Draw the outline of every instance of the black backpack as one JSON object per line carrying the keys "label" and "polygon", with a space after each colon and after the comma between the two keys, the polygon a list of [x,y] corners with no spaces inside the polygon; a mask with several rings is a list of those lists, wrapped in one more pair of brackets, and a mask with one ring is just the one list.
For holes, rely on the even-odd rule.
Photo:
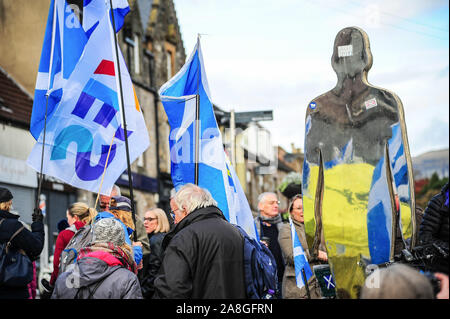
{"label": "black backpack", "polygon": [[247,299],[275,299],[278,292],[278,288],[277,265],[275,259],[270,251],[267,247],[248,235],[239,225],[233,225],[237,227],[244,239],[244,270]]}

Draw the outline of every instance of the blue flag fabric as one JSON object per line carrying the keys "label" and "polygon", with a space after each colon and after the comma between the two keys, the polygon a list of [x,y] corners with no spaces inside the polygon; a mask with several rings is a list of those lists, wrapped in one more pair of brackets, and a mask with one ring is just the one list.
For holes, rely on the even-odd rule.
{"label": "blue flag fabric", "polygon": [[312,271],[307,259],[303,248],[298,237],[296,230],[291,218],[289,218],[290,225],[291,229],[291,235],[293,247],[294,266],[295,268],[296,283],[298,288],[302,288],[305,284],[303,278],[302,269],[304,269],[307,281],[313,276]]}
{"label": "blue flag fabric", "polygon": [[[125,109],[126,114],[130,161],[132,162],[149,147],[148,133],[134,88],[122,55],[119,49],[119,61],[116,61],[113,30],[107,10],[87,42],[83,54],[63,88],[64,91],[59,106],[47,123],[47,130],[44,153],[43,173],[58,178],[75,187],[108,195],[113,185],[127,167],[125,144],[125,137],[122,120],[122,113]],[[41,133],[27,161],[29,165],[37,171],[40,170],[43,139],[43,133]],[[123,92],[123,106],[119,98],[118,87],[118,62],[120,66]]]}
{"label": "blue flag fabric", "polygon": [[[44,127],[47,93],[48,95],[47,120],[51,119],[62,98],[63,92],[63,86],[72,73],[82,54],[90,36],[97,26],[105,11],[105,0],[97,0],[84,1],[84,8],[78,8],[74,5],[68,5],[65,0],[51,0],[37,77],[36,82],[32,113],[30,124],[30,131],[33,137],[37,140]],[[113,4],[117,31],[122,27],[124,18],[129,9],[127,0],[114,0]],[[80,13],[84,16],[82,26],[79,20]]]}
{"label": "blue flag fabric", "polygon": [[186,183],[195,183],[195,131],[196,95],[199,95],[200,108],[198,125],[200,126],[199,151],[199,170],[198,185],[203,188],[208,189],[220,208],[227,220],[240,226],[253,238],[257,238],[251,211],[247,200],[234,170],[227,159],[223,146],[221,134],[216,121],[203,62],[200,41],[198,40],[193,52],[185,64],[176,75],[160,88],[159,92],[171,129],[169,138],[171,165],[171,175],[174,186],[177,190]]}

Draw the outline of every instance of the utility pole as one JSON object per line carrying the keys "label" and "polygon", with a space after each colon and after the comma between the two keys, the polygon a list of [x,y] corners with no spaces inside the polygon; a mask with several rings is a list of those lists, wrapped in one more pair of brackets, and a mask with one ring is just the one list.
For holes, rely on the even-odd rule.
{"label": "utility pole", "polygon": [[236,168],[236,152],[235,143],[236,139],[235,122],[235,113],[233,108],[230,113],[230,129],[231,149],[231,163],[234,168]]}

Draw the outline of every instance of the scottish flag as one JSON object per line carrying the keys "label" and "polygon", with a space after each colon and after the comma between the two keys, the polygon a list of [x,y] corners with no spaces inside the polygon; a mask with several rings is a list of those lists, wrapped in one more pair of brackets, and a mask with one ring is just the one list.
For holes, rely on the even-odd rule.
{"label": "scottish flag", "polygon": [[[63,87],[63,93],[59,106],[47,122],[47,130],[43,168],[43,173],[58,178],[71,185],[97,193],[101,184],[101,194],[109,194],[113,185],[127,167],[125,144],[125,137],[122,120],[122,111],[126,113],[130,161],[132,162],[149,147],[149,139],[147,129],[133,85],[122,55],[119,49],[119,59],[123,91],[124,105],[121,105],[118,90],[117,62],[115,58],[114,37],[108,13],[105,10],[105,14],[89,38],[82,56]],[[37,171],[40,171],[43,137],[42,132],[28,159],[28,164]]]}
{"label": "scottish flag", "polygon": [[[195,140],[196,124],[199,124],[199,168],[198,185],[203,188],[208,189],[224,214],[226,219],[241,226],[251,236],[256,237],[254,223],[249,205],[232,166],[228,163],[223,146],[221,134],[215,118],[201,52],[200,41],[198,40],[193,52],[185,64],[177,74],[160,88],[159,92],[171,129],[169,138],[171,165],[171,175],[174,186],[177,190],[186,183],[195,183]],[[200,109],[198,123],[196,123],[196,110],[197,94],[199,98]]]}
{"label": "scottish flag", "polygon": [[303,277],[302,270],[304,270],[307,281],[313,276],[313,274],[298,236],[291,218],[289,216],[289,220],[291,229],[291,235],[293,247],[293,253],[295,272],[296,279],[296,283],[298,288],[302,288],[305,284]]}
{"label": "scottish flag", "polygon": [[[98,24],[103,15],[105,11],[105,0],[83,0],[83,11],[82,24],[83,28],[88,35],[90,35]],[[127,0],[113,0],[112,2],[114,15],[115,27],[117,33],[123,26],[125,17],[130,11],[129,5]],[[107,0],[107,6],[109,6],[109,0]]]}
{"label": "scottish flag", "polygon": [[[96,0],[84,1],[84,7],[80,8],[75,4],[62,0],[51,0],[37,77],[30,126],[30,131],[33,137],[37,140],[44,127],[46,105],[47,101],[46,94],[48,94],[47,120],[51,119],[62,98],[64,85],[71,75],[83,52],[89,37],[98,25],[100,20],[104,15],[108,7],[103,0]],[[113,4],[115,14],[116,30],[120,30],[123,24],[124,17],[129,10],[127,0],[114,0]]]}
{"label": "scottish flag", "polygon": [[386,172],[386,161],[384,155],[377,164],[373,173],[371,186],[369,194],[368,203],[367,223],[369,248],[372,264],[381,264],[390,260],[391,245],[393,237],[392,230],[393,225],[392,214],[393,208],[391,202],[391,196],[388,187],[389,183]]}

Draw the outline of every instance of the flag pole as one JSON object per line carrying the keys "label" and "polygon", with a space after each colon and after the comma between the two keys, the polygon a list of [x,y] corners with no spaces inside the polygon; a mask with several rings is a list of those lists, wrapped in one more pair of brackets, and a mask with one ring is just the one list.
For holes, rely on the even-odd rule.
{"label": "flag pole", "polygon": [[113,9],[112,0],[110,0],[110,6],[112,21],[113,35],[114,41],[116,62],[117,68],[119,87],[119,92],[120,100],[122,108],[122,115],[124,135],[125,139],[127,166],[128,179],[129,183],[130,195],[131,207],[133,222],[135,227],[135,231],[133,232],[134,240],[137,243],[136,226],[136,216],[134,202],[133,190],[131,168],[128,143],[128,135],[126,126],[125,107],[124,109],[123,93],[121,77],[120,66],[120,62],[119,57],[117,40],[115,26],[114,10]]}
{"label": "flag pole", "polygon": [[47,91],[45,95],[46,97],[46,102],[44,118],[43,139],[42,147],[41,160],[40,171],[38,181],[38,188],[36,196],[36,208],[39,208],[39,204],[43,178],[43,172],[44,152],[46,136],[46,125],[48,109],[48,103],[50,87],[52,71],[53,63],[54,40],[55,40],[56,16],[56,11],[57,1],[54,1],[53,4],[54,8],[53,13],[52,30],[52,34],[51,49],[50,56],[49,73]]}
{"label": "flag pole", "polygon": [[[200,149],[199,145],[200,139],[199,134],[200,136],[200,120],[199,122],[200,115],[200,104],[199,85],[199,81],[201,69],[201,66],[199,62],[199,66],[197,72],[197,90],[196,99],[195,128],[195,175],[194,173],[195,181],[195,185],[197,185],[198,187],[199,181],[199,155]],[[201,49],[200,48],[200,34],[198,34],[197,45],[197,50]]]}

